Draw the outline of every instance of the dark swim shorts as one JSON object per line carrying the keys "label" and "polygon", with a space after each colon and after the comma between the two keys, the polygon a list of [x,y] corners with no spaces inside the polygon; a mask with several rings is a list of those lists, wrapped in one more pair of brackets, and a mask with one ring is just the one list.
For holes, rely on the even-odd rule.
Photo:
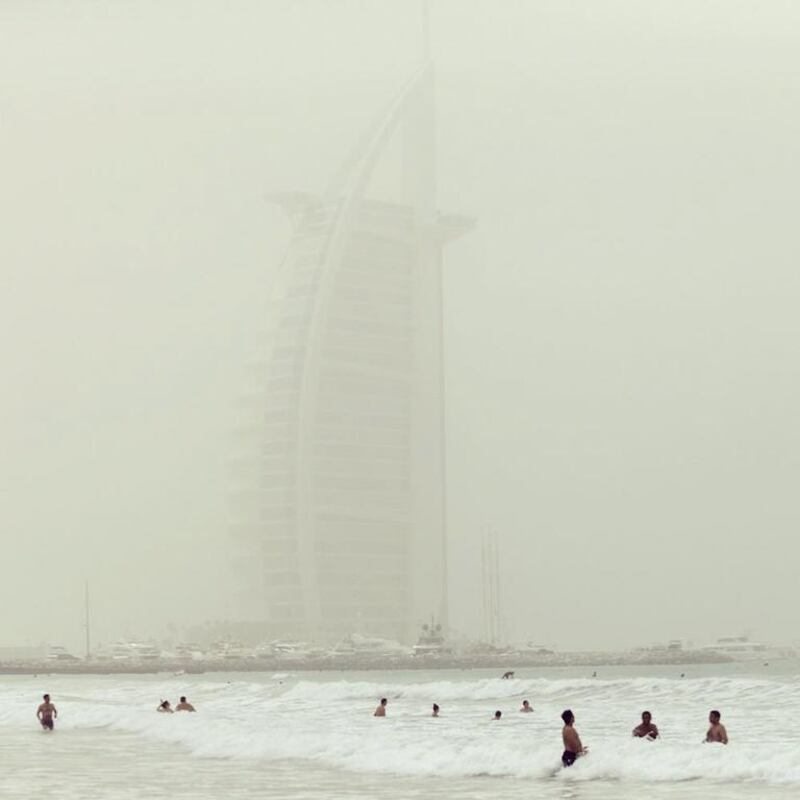
{"label": "dark swim shorts", "polygon": [[54,728],[54,723],[52,717],[42,717],[40,721],[43,728],[51,730],[55,729]]}
{"label": "dark swim shorts", "polygon": [[574,751],[565,750],[562,756],[562,763],[564,767],[568,767],[574,764],[577,757],[577,755]]}

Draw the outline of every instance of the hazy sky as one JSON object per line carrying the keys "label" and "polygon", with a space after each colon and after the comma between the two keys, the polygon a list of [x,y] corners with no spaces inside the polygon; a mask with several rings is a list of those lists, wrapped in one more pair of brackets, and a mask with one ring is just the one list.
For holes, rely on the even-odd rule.
{"label": "hazy sky", "polygon": [[[800,278],[795,212],[800,181],[800,5],[786,2],[603,2],[438,0],[432,12],[432,46],[437,65],[440,208],[474,215],[478,228],[446,250],[446,305],[451,586],[454,625],[469,634],[481,628],[479,543],[483,529],[493,527],[501,540],[503,608],[513,637],[569,647],[622,646],[685,636],[700,642],[746,630],[769,639],[796,640],[800,451]],[[288,242],[289,226],[265,195],[280,189],[322,190],[369,122],[417,67],[420,29],[417,2],[355,0],[75,2],[0,1],[0,357],[5,371],[0,407],[1,644],[47,641],[79,647],[83,580],[91,580],[97,639],[142,636],[229,614],[225,562],[230,435],[275,270]]]}

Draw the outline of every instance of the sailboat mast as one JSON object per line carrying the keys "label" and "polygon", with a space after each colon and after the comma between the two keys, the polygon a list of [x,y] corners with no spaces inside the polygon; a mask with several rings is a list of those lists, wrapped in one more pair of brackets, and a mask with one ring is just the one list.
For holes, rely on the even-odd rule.
{"label": "sailboat mast", "polygon": [[89,586],[88,579],[85,583],[84,601],[85,621],[85,657],[88,662],[91,652],[90,627],[89,596]]}

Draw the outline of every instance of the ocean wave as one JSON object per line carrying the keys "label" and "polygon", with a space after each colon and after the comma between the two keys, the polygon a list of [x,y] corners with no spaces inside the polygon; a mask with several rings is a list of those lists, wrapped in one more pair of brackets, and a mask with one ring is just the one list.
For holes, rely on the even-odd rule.
{"label": "ocean wave", "polygon": [[[673,782],[703,779],[726,782],[749,781],[800,784],[800,731],[793,712],[800,709],[800,689],[794,683],[740,678],[598,680],[594,679],[443,680],[414,683],[349,681],[186,682],[174,678],[143,681],[118,679],[87,690],[88,682],[75,679],[52,690],[61,714],[56,727],[59,734],[75,730],[120,732],[179,747],[193,756],[227,759],[304,760],[349,771],[420,776],[465,777],[483,775],[570,781],[608,780]],[[578,709],[579,728],[592,750],[569,770],[560,769],[560,709],[568,702]],[[33,731],[35,725],[28,687],[0,688],[0,726]],[[731,709],[731,746],[701,745],[707,708],[720,701]],[[664,740],[652,743],[629,738],[635,715],[644,705],[662,709]],[[186,693],[200,710],[197,714],[160,715],[154,709],[160,697]],[[779,739],[773,732],[772,714],[777,706],[789,712],[788,728]],[[373,705],[381,695],[390,698],[388,719],[371,717]],[[539,710],[529,715],[517,713],[521,697],[528,696]],[[441,703],[444,716],[434,720],[428,715],[431,702]],[[489,719],[496,706],[506,713],[499,723]]]}
{"label": "ocean wave", "polygon": [[209,721],[198,716],[157,716],[153,713],[114,713],[108,709],[96,709],[60,725],[67,730],[94,727],[136,734],[150,740],[177,745],[196,757],[229,759],[306,760],[351,771],[416,776],[464,777],[481,776],[506,776],[529,779],[557,778],[572,781],[608,780],[674,782],[704,779],[725,782],[749,780],[776,783],[800,783],[800,750],[794,744],[780,745],[733,744],[727,747],[699,743],[651,742],[606,739],[592,742],[590,753],[569,770],[560,770],[560,737],[557,727],[545,734],[521,731],[519,726],[500,732],[493,721],[434,730],[442,720],[418,719],[416,730],[410,725],[389,729],[386,721],[369,719],[350,726],[334,726],[330,729],[291,728],[285,720],[264,719],[260,730],[252,719]]}
{"label": "ocean wave", "polygon": [[397,700],[402,699],[459,701],[498,700],[530,696],[542,698],[593,698],[601,700],[629,696],[633,694],[667,695],[679,697],[722,696],[740,697],[750,693],[783,698],[793,696],[800,699],[800,691],[795,684],[762,680],[721,678],[685,679],[643,678],[610,680],[588,679],[564,679],[554,680],[537,678],[508,680],[498,679],[485,679],[474,681],[440,681],[413,683],[334,681],[325,682],[301,680],[287,689],[283,695],[284,699],[317,702],[353,700],[383,696]]}

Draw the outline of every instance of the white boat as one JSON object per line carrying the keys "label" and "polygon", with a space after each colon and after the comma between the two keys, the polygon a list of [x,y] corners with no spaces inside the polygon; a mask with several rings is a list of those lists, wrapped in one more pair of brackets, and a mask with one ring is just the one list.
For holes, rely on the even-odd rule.
{"label": "white boat", "polygon": [[258,647],[255,654],[260,657],[286,659],[284,660],[306,659],[310,654],[309,646],[304,642],[285,640],[273,640]]}
{"label": "white boat", "polygon": [[450,652],[446,644],[441,624],[436,624],[433,619],[430,624],[423,624],[421,632],[417,643],[412,649],[413,656],[436,656]]}
{"label": "white boat", "polygon": [[103,661],[109,660],[118,663],[145,663],[157,661],[161,658],[161,650],[151,643],[143,642],[119,640],[110,646],[97,651],[95,655],[95,659]]}
{"label": "white boat", "polygon": [[65,647],[61,646],[51,646],[46,657],[48,661],[66,662],[79,661],[80,659],[67,651]]}
{"label": "white boat", "polygon": [[355,633],[346,637],[329,653],[334,656],[343,656],[366,657],[374,656],[379,657],[409,655],[409,648],[394,640],[368,636]]}
{"label": "white boat", "polygon": [[201,661],[204,655],[203,650],[199,644],[191,643],[180,643],[175,646],[175,657],[180,660],[185,661]]}
{"label": "white boat", "polygon": [[150,662],[155,661],[161,658],[161,650],[151,643],[135,642],[131,642],[130,646],[134,659],[143,662]]}
{"label": "white boat", "polygon": [[243,644],[233,640],[222,640],[212,644],[207,657],[214,660],[231,661],[250,659],[254,657],[254,652]]}
{"label": "white boat", "polygon": [[770,647],[762,643],[750,641],[747,636],[727,636],[718,638],[715,643],[706,645],[700,649],[707,651],[712,651],[722,653],[730,656],[738,660],[745,660],[762,658],[769,653]]}

